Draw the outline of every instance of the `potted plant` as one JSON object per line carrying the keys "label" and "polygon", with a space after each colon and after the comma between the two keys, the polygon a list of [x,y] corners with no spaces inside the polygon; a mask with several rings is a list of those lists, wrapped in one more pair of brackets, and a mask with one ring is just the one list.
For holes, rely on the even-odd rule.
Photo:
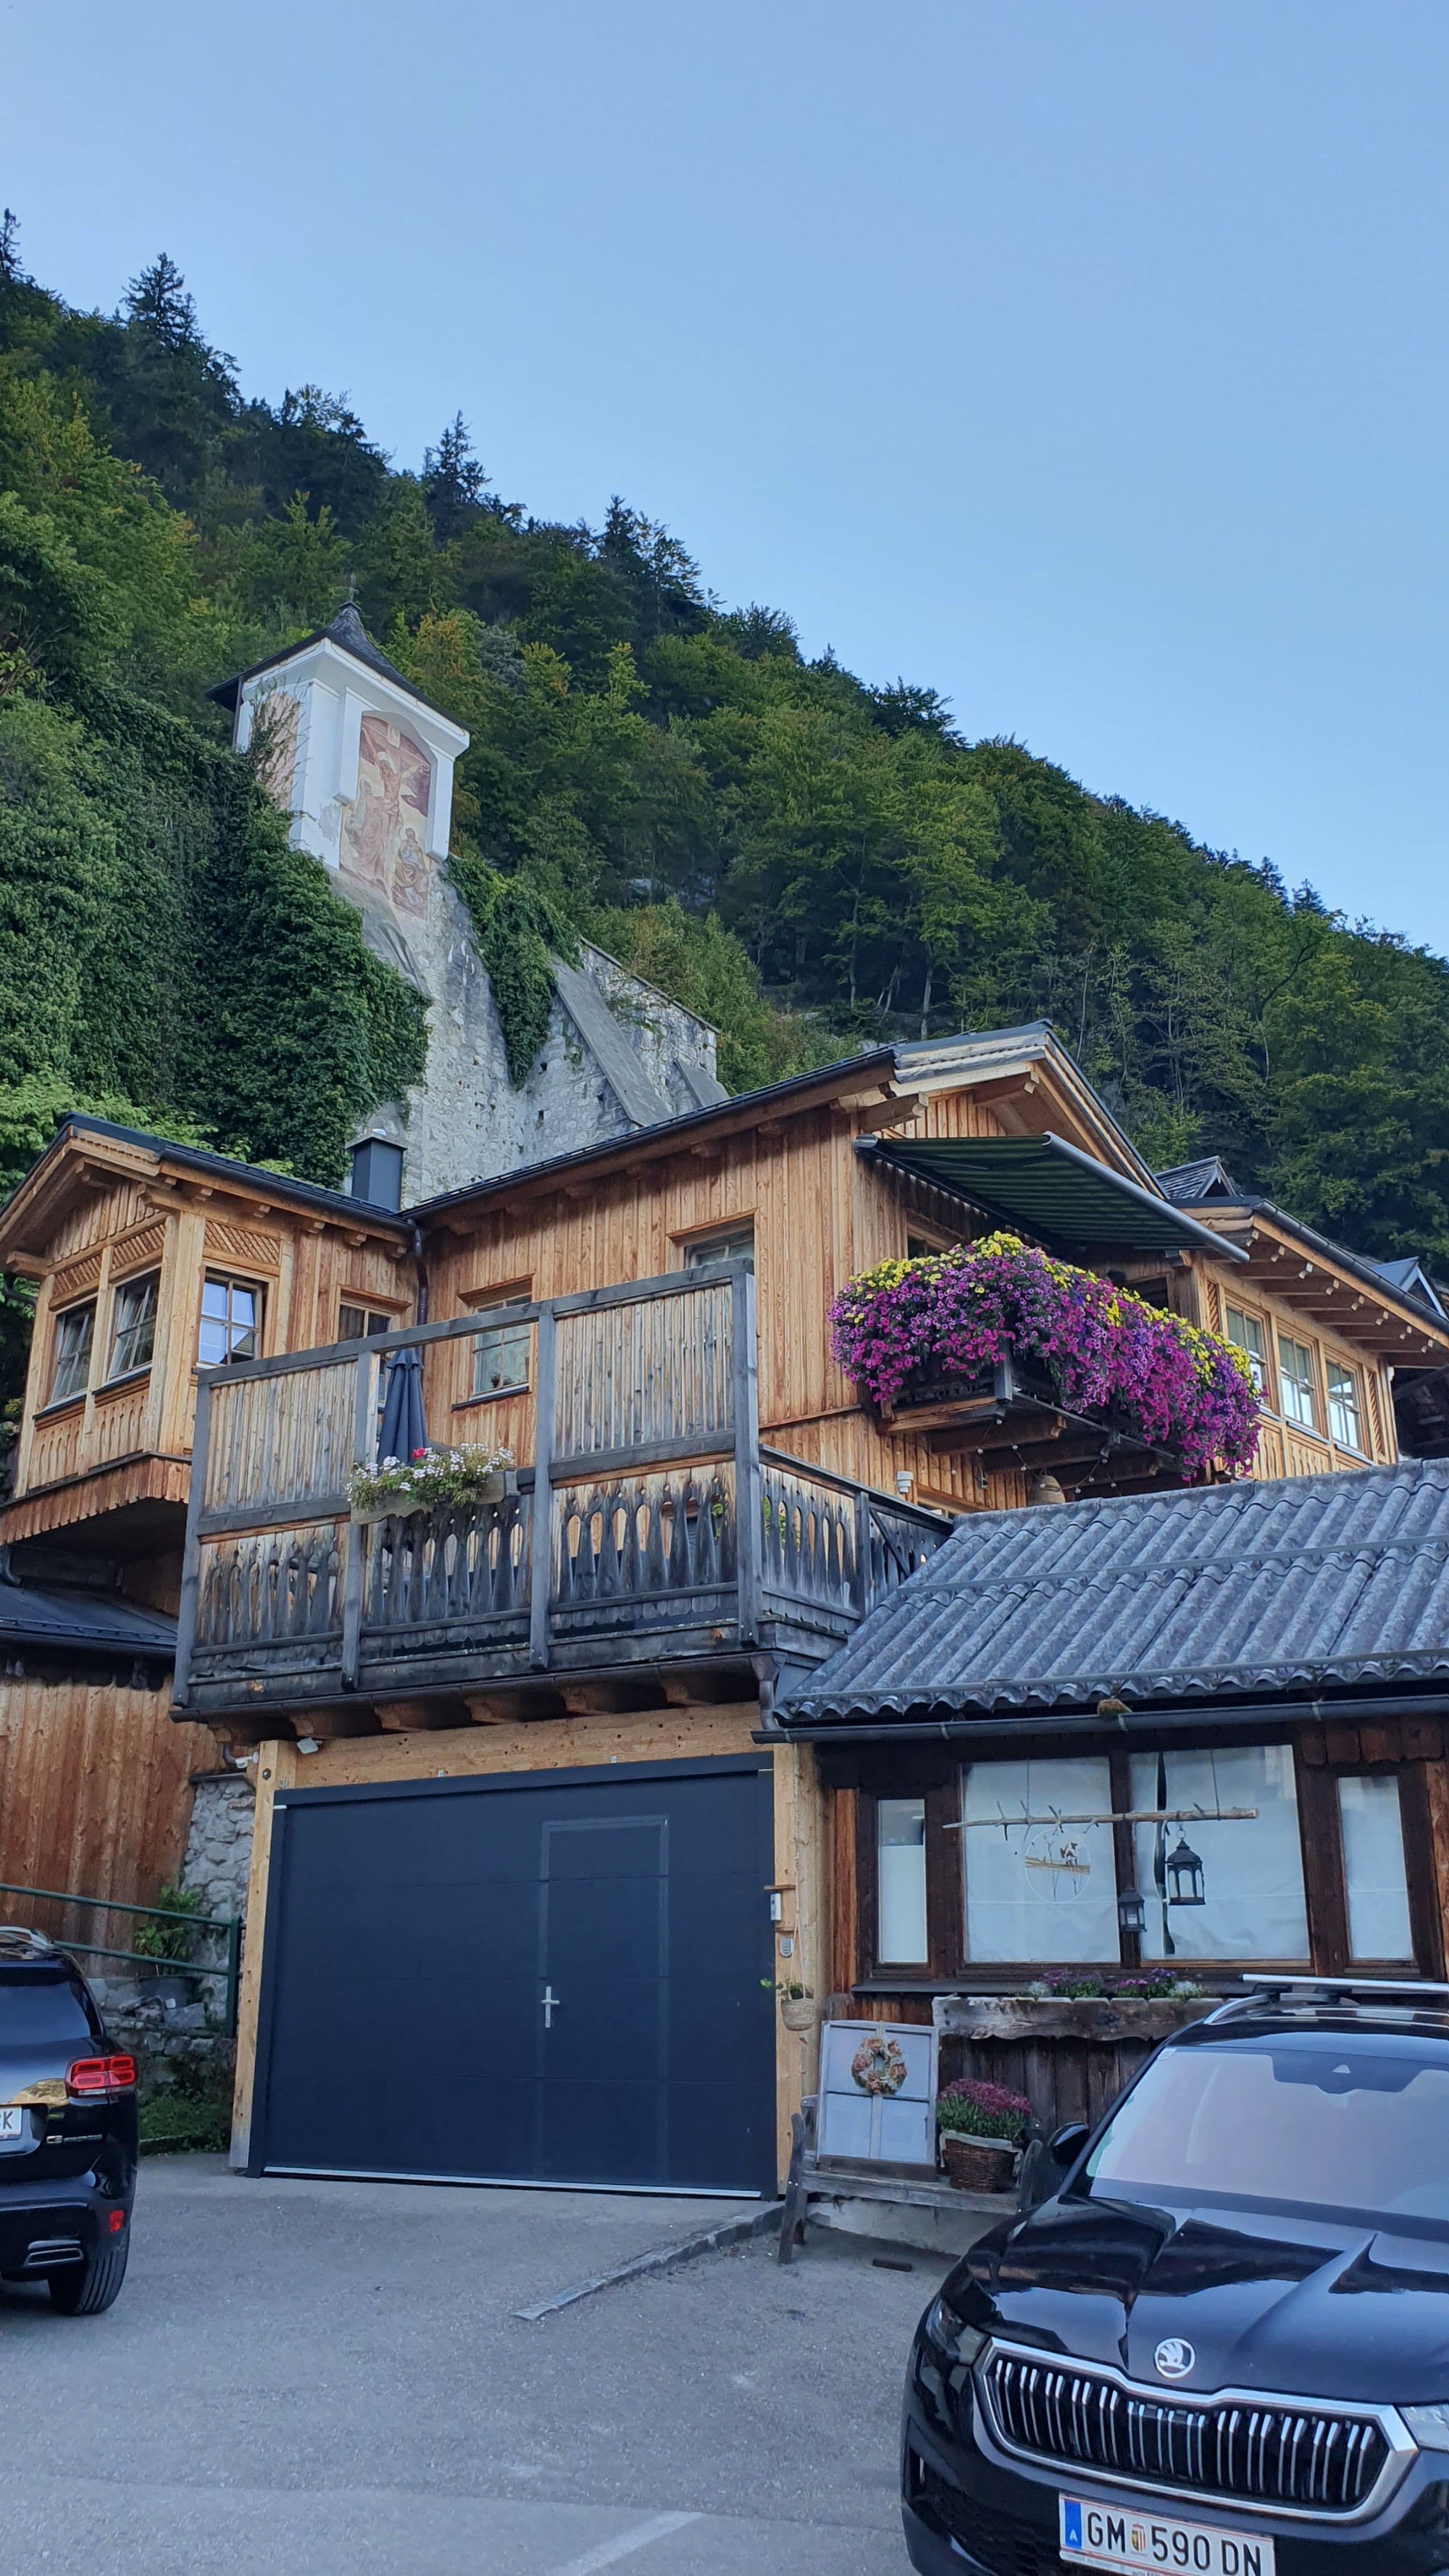
{"label": "potted plant", "polygon": [[[779,2000],[781,2019],[785,2028],[798,2036],[806,2036],[814,2026],[816,2011],[813,1993],[797,1981],[780,1979],[775,1988]],[[770,1981],[761,1980],[767,1987]]]}
{"label": "potted plant", "polygon": [[351,1518],[358,1522],[376,1522],[441,1507],[460,1508],[501,1499],[506,1489],[506,1472],[514,1464],[510,1449],[475,1447],[416,1449],[406,1460],[387,1456],[374,1468],[355,1468],[349,1490]]}
{"label": "potted plant", "polygon": [[947,2177],[954,2187],[981,2192],[1002,2192],[1009,2188],[1031,2116],[1030,2100],[1004,2087],[981,2079],[963,2078],[946,2085],[937,2097],[936,2112],[942,2158]]}

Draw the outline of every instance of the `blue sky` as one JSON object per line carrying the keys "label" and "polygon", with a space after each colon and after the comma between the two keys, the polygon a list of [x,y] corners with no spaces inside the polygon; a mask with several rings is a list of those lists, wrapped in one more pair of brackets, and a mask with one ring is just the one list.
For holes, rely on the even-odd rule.
{"label": "blue sky", "polygon": [[916,0],[521,0],[257,1],[241,14],[154,0],[0,0],[8,96],[0,193],[18,210],[33,272],[77,303],[108,308],[162,245],[184,266],[207,327],[258,393],[310,379],[349,393],[375,437],[406,465],[460,407],[499,489],[542,514],[598,520],[614,490],[672,527],[726,601],[767,601],[868,678],[925,681],[947,691],[968,734],[1013,733],[1102,792],[1117,792],[1413,938],[1449,949],[1441,743],[1446,695],[1446,237],[1449,14],[1441,0]]}

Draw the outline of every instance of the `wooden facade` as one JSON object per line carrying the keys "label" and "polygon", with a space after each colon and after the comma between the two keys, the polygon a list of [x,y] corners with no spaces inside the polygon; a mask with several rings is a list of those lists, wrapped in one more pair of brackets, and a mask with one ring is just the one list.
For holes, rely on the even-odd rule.
{"label": "wooden facade", "polygon": [[[402,1217],[78,1120],[0,1217],[0,1260],[40,1281],[35,1347],[13,1492],[0,1539],[111,1554],[129,1597],[182,1612],[178,1745],[176,1828],[132,1825],[124,1861],[89,1810],[110,1798],[78,1767],[70,1866],[111,1872],[97,1893],[145,1890],[184,1835],[184,1775],[211,1762],[211,1728],[246,1761],[260,1787],[244,2036],[256,2027],[271,1796],[280,1788],[557,1771],[755,1745],[774,1771],[781,1963],[814,1993],[882,2017],[929,2018],[936,1995],[1009,1984],[970,1962],[960,1932],[959,1759],[905,1747],[818,1750],[779,1736],[773,1700],[947,1534],[954,1516],[1026,1503],[1031,1471],[1059,1456],[1064,1490],[1136,1490],[1171,1467],[1014,1425],[876,1415],[830,1356],[826,1307],[845,1279],[879,1262],[989,1230],[989,1219],[871,1155],[873,1139],[1061,1136],[1140,1192],[1155,1186],[1128,1142],[1045,1030],[874,1055],[548,1165],[512,1172]],[[1175,1249],[1094,1257],[1146,1297],[1224,1333],[1245,1313],[1261,1326],[1269,1413],[1259,1474],[1314,1474],[1395,1458],[1391,1370],[1449,1359],[1444,1321],[1268,1212],[1203,1206]],[[1342,1861],[1319,1783],[1341,1769],[1393,1769],[1415,1869],[1415,1957],[1438,1963],[1449,1848],[1444,1746],[1360,1740],[1351,1763],[1293,1732],[1316,1963],[1341,1955]],[[510,1490],[468,1512],[363,1526],[348,1517],[346,1477],[371,1452],[380,1358],[411,1341],[422,1351],[429,1438],[512,1450]],[[875,1955],[878,1802],[920,1795],[925,1807],[930,1953],[912,1964]],[[206,1461],[190,1475],[203,1291],[220,1279],[258,1292],[259,1352],[207,1380]],[[109,1376],[117,1292],[147,1276],[157,1280],[155,1343],[146,1367]],[[93,1354],[84,1387],[53,1395],[61,1317],[94,1304]],[[780,2132],[812,2071],[808,2051],[782,2029],[778,2057]],[[247,2134],[252,2073],[242,2046],[238,2136]],[[1308,1391],[1290,1421],[1284,1368]],[[182,1592],[182,1518],[192,1512]]]}

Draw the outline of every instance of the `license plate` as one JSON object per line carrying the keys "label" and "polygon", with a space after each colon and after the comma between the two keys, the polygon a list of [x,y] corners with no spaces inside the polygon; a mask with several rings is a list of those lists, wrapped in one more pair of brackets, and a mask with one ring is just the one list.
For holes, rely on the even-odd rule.
{"label": "license plate", "polygon": [[30,2125],[27,2113],[23,2106],[0,2106],[0,2149],[7,2145],[16,2146],[30,2143]]}
{"label": "license plate", "polygon": [[1135,2576],[1140,2570],[1186,2570],[1189,2576],[1274,2576],[1274,2544],[1272,2539],[1156,2516],[1064,2495],[1059,2498],[1061,2556],[1070,2563]]}

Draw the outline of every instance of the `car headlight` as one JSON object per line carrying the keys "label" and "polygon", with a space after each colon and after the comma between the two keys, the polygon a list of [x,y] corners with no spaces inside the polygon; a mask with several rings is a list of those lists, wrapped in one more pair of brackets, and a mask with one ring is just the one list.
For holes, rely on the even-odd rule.
{"label": "car headlight", "polygon": [[1449,2403],[1432,2405],[1401,2407],[1400,2412],[1414,2440],[1422,2450],[1449,2451]]}
{"label": "car headlight", "polygon": [[[985,2332],[967,2323],[945,2295],[940,2295],[931,2305],[922,2321],[922,2331],[928,2342],[948,2361],[969,2365],[974,2362],[988,2339]],[[1445,2427],[1445,2442],[1449,2447],[1449,2427]]]}

